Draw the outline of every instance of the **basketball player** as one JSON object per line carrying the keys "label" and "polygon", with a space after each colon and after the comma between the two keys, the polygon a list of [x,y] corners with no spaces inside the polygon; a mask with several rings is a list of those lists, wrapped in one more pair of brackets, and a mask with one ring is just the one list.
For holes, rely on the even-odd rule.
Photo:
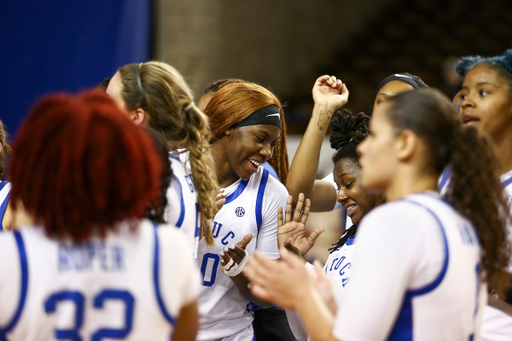
{"label": "basketball player", "polygon": [[[438,92],[426,89],[406,92],[389,99],[375,110],[371,121],[369,137],[359,146],[362,184],[365,188],[385,194],[387,203],[371,211],[362,221],[358,230],[352,273],[343,304],[339,307],[335,319],[322,298],[329,290],[315,291],[314,279],[295,256],[282,251],[282,262],[270,262],[258,252],[255,260],[244,270],[252,282],[252,292],[259,297],[297,310],[301,317],[312,340],[469,340],[477,338],[482,309],[486,298],[486,282],[492,287],[502,288],[507,283],[503,271],[506,267],[509,254],[504,227],[509,216],[499,181],[494,178],[495,159],[487,141],[479,136],[475,129],[462,127],[450,102]],[[437,180],[447,163],[452,163],[452,180],[445,202],[437,192]],[[325,285],[325,274],[320,270],[316,280]],[[470,199],[472,193],[479,193],[481,197]],[[479,198],[486,198],[485,206]]]}
{"label": "basketball player", "polygon": [[[121,67],[108,84],[107,92],[128,114],[134,124],[145,125],[163,133],[168,143],[171,165],[174,172],[173,180],[168,192],[168,207],[165,214],[167,222],[181,228],[194,241],[196,248],[200,236],[204,235],[208,244],[213,243],[211,232],[205,221],[213,218],[212,208],[217,190],[217,182],[213,172],[213,162],[208,146],[208,138],[210,134],[208,119],[194,104],[192,92],[180,73],[170,65],[161,62],[151,61],[139,64],[129,64]],[[199,232],[202,224],[205,232]]]}
{"label": "basketball player", "polygon": [[[270,307],[267,303],[257,299],[250,294],[245,276],[238,271],[223,272],[222,267],[231,268],[226,264],[222,264],[223,250],[236,243],[249,254],[253,254],[255,249],[259,249],[269,257],[274,259],[279,257],[277,242],[277,207],[285,205],[288,193],[282,184],[260,166],[270,158],[281,134],[281,125],[283,114],[280,102],[269,90],[252,83],[234,83],[222,87],[212,98],[205,109],[205,114],[209,117],[212,130],[211,150],[214,157],[218,182],[227,197],[224,205],[215,217],[212,228],[215,244],[213,248],[200,241],[198,261],[203,277],[203,290],[199,302],[201,325],[197,340],[253,340],[252,313],[246,309],[249,300],[261,307]],[[278,162],[285,163],[284,158]]]}
{"label": "basketball player", "polygon": [[108,339],[141,340],[194,340],[197,328],[197,298],[199,287],[198,275],[191,257],[181,257],[192,252],[192,246],[183,233],[173,227],[158,228],[156,223],[141,219],[148,205],[159,198],[160,180],[164,167],[147,132],[131,123],[107,95],[96,93],[73,97],[61,94],[48,97],[40,101],[29,115],[14,141],[9,176],[15,176],[11,197],[14,207],[20,201],[38,223],[7,234],[0,234],[0,257],[6,261],[0,264],[0,340],[97,340]]}
{"label": "basketball player", "polygon": [[[512,202],[512,123],[509,118],[512,113],[512,50],[508,50],[501,56],[485,58],[479,56],[462,58],[457,67],[457,71],[464,79],[462,88],[458,95],[461,101],[459,112],[463,125],[472,126],[490,138],[491,144],[499,160],[499,172],[502,185],[508,198],[509,206]],[[484,312],[480,341],[503,341],[512,339],[512,289],[509,289],[508,297],[502,296],[508,303],[498,301],[494,296],[490,297],[489,303]],[[441,184],[442,188],[446,187],[449,172],[445,172]],[[512,275],[512,258],[507,272]],[[512,225],[508,225],[509,237],[512,233]],[[480,196],[480,194],[474,193],[473,195]]]}
{"label": "basketball player", "polygon": [[[348,100],[349,93],[346,85],[334,76],[323,75],[317,79],[312,91],[315,104],[310,121],[292,162],[286,184],[287,189],[294,198],[295,204],[299,193],[304,193],[306,197],[311,199],[313,212],[328,211],[343,207],[336,201],[337,195],[336,186],[332,172],[321,180],[316,180],[321,146],[334,112],[345,105]],[[390,75],[381,82],[377,88],[374,103],[374,110],[388,99],[397,94],[415,89],[428,87],[419,77],[405,73]],[[347,219],[347,227],[352,223]]]}

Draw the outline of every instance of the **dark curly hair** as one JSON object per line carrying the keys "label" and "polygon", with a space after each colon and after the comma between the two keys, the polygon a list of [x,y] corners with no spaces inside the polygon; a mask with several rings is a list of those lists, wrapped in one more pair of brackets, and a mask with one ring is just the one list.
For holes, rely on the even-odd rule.
{"label": "dark curly hair", "polygon": [[332,160],[334,164],[343,158],[349,157],[358,163],[359,157],[356,150],[357,145],[361,142],[368,136],[369,132],[368,126],[370,118],[365,113],[361,112],[354,114],[350,111],[344,108],[342,111],[338,111],[334,114],[331,122],[332,132],[329,140],[331,147],[337,151],[333,156]]}
{"label": "dark curly hair", "polygon": [[[350,111],[344,108],[342,111],[336,111],[331,122],[332,132],[330,138],[330,146],[337,151],[333,156],[332,160],[335,165],[340,160],[346,158],[351,159],[358,164],[359,156],[356,150],[357,146],[368,136],[369,132],[368,126],[370,118],[365,113],[361,112],[354,114]],[[357,224],[355,224],[350,227],[332,247],[328,249],[331,253],[345,244],[348,239],[356,234],[357,230]]]}
{"label": "dark curly hair", "polygon": [[468,72],[478,64],[484,64],[489,67],[497,71],[499,75],[508,81],[509,85],[509,96],[512,96],[512,49],[507,49],[503,55],[491,57],[473,56],[464,57],[457,62],[456,71],[460,76],[465,77]]}
{"label": "dark curly hair", "polygon": [[510,257],[510,251],[507,239],[507,224],[510,220],[510,210],[503,192],[503,188],[496,174],[497,161],[489,141],[481,136],[474,127],[463,127],[456,112],[448,99],[437,90],[420,89],[415,91],[406,92],[393,97],[389,101],[388,117],[397,134],[407,129],[412,131],[426,143],[428,150],[424,169],[438,176],[450,164],[452,174],[445,197],[460,214],[472,222],[480,241],[483,273],[491,289],[501,294],[509,279],[506,271]]}

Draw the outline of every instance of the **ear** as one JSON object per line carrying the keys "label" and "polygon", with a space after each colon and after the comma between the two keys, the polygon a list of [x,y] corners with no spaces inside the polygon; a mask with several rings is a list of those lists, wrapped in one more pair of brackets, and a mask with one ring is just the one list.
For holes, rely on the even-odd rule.
{"label": "ear", "polygon": [[137,108],[129,113],[130,119],[137,125],[143,125],[145,121],[146,116],[146,112],[141,108]]}
{"label": "ear", "polygon": [[418,136],[412,131],[407,129],[403,131],[397,138],[395,148],[397,159],[400,161],[407,161],[411,159],[415,152],[418,146]]}

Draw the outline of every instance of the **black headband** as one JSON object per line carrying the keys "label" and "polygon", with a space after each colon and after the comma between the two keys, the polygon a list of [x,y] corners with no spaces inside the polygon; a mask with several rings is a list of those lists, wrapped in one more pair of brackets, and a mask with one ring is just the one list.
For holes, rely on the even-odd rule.
{"label": "black headband", "polygon": [[230,127],[235,128],[244,126],[255,125],[259,125],[263,124],[276,126],[281,129],[281,122],[280,111],[277,106],[273,104],[258,110],[254,112],[247,117],[241,121]]}
{"label": "black headband", "polygon": [[393,74],[384,79],[379,85],[376,90],[376,94],[378,94],[379,90],[386,84],[392,81],[397,80],[408,84],[412,86],[414,89],[425,88],[425,85],[420,82],[416,79],[408,75],[402,74]]}

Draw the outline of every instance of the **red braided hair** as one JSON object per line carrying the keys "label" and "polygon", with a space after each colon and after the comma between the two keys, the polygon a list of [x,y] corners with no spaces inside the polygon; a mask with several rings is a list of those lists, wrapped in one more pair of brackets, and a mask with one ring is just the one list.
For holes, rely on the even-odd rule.
{"label": "red braided hair", "polygon": [[143,129],[133,124],[107,95],[99,93],[84,93],[77,97],[64,94],[48,96],[37,103],[22,126],[13,144],[9,174],[13,184],[11,202],[15,208],[19,199],[36,220],[41,222],[49,236],[60,239],[69,237],[75,242],[85,241],[93,234],[105,235],[108,230],[113,230],[116,223],[127,218],[141,218],[150,202],[158,200],[163,166],[150,137]]}

